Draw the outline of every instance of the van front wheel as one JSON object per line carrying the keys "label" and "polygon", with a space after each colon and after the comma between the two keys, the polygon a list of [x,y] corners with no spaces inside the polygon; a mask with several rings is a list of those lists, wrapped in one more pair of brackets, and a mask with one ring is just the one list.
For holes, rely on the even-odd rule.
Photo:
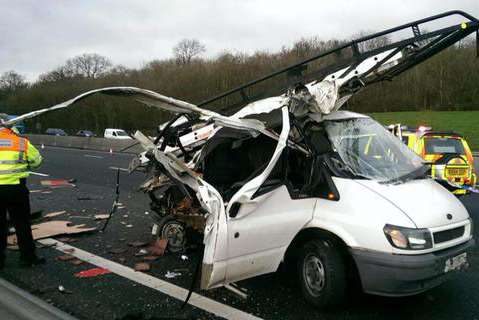
{"label": "van front wheel", "polygon": [[327,239],[317,239],[306,243],[301,249],[297,267],[299,281],[304,298],[310,303],[315,306],[321,308],[329,307],[340,304],[345,299],[347,283],[346,278],[346,268],[344,258],[343,259],[341,248],[331,240]]}

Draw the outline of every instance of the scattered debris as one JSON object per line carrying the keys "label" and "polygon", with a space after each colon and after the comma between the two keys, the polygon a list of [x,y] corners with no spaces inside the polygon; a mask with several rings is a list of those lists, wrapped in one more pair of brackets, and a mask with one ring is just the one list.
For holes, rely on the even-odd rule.
{"label": "scattered debris", "polygon": [[67,181],[70,183],[76,183],[77,180],[74,178],[72,178]]}
{"label": "scattered debris", "polygon": [[129,224],[125,226],[128,228],[134,227],[132,226],[134,225]]}
{"label": "scattered debris", "polygon": [[167,273],[165,275],[166,278],[171,279],[175,278],[182,275],[180,274],[182,273],[177,272],[173,272],[167,271]]}
{"label": "scattered debris", "polygon": [[184,255],[181,255],[181,259],[184,261],[185,261],[189,260],[188,256]]}
{"label": "scattered debris", "polygon": [[98,267],[96,268],[90,269],[79,272],[74,274],[75,277],[80,278],[85,278],[94,277],[102,275],[111,273],[111,271],[107,269]]}
{"label": "scattered debris", "polygon": [[149,256],[145,256],[144,255],[143,260],[148,261],[154,261],[158,259],[160,257],[153,255],[147,255]]}
{"label": "scattered debris", "polygon": [[77,258],[69,261],[72,265],[78,266],[84,263],[85,262]]}
{"label": "scattered debris", "polygon": [[95,220],[103,220],[108,219],[110,215],[108,214],[98,214],[94,216]]}
{"label": "scattered debris", "polygon": [[55,212],[52,212],[45,215],[44,218],[52,218],[63,214],[67,212],[65,211],[59,211]]}
{"label": "scattered debris", "polygon": [[62,255],[55,258],[58,261],[70,261],[75,259],[77,258],[71,255],[67,254],[66,255]]}
{"label": "scattered debris", "polygon": [[148,254],[148,251],[144,249],[139,250],[136,254],[135,252],[135,256],[144,256]]}
{"label": "scattered debris", "polygon": [[143,241],[132,241],[134,242],[129,242],[128,245],[134,247],[143,247],[149,244],[149,242]]}
{"label": "scattered debris", "polygon": [[146,212],[143,214],[148,215],[149,215],[149,212],[148,211],[144,211]]}
{"label": "scattered debris", "polygon": [[164,255],[168,242],[168,240],[166,239],[157,239],[154,244],[148,248],[148,250],[152,256],[153,255],[160,256]]}
{"label": "scattered debris", "polygon": [[151,269],[150,264],[145,262],[135,263],[134,270],[137,271],[142,271],[140,272],[149,271]]}
{"label": "scattered debris", "polygon": [[71,294],[74,292],[65,289],[65,287],[61,285],[58,286],[58,291],[62,293],[63,294]]}
{"label": "scattered debris", "polygon": [[[67,221],[49,221],[38,224],[32,226],[32,233],[34,240],[42,239],[60,235],[71,234],[75,234],[88,232],[96,230],[96,228],[87,228],[84,224],[80,225],[71,225],[71,222]],[[8,238],[8,244],[13,245],[17,245],[17,240],[16,235],[10,235]]]}
{"label": "scattered debris", "polygon": [[129,249],[123,248],[113,248],[107,251],[110,253],[115,254],[120,254],[124,253]]}
{"label": "scattered debris", "polygon": [[242,291],[245,290],[233,284],[226,284],[225,283],[224,288],[230,291],[238,296],[244,300],[247,300],[248,296],[246,292]]}
{"label": "scattered debris", "polygon": [[71,183],[67,180],[63,179],[50,179],[46,180],[41,180],[40,182],[42,186],[57,187],[75,187],[75,185]]}

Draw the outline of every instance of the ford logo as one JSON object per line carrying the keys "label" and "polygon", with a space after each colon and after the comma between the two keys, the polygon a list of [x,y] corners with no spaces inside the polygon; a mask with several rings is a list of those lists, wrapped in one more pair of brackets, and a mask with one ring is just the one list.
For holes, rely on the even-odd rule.
{"label": "ford logo", "polygon": [[453,217],[452,214],[447,214],[446,216],[448,220],[452,220]]}

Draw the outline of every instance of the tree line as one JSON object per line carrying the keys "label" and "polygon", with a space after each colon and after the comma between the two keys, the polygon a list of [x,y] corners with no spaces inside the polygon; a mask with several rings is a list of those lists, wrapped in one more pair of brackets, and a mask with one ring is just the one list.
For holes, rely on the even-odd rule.
{"label": "tree line", "polygon": [[[107,57],[96,54],[83,54],[69,59],[56,68],[40,75],[34,83],[27,83],[23,76],[14,71],[5,72],[0,77],[0,112],[19,114],[59,103],[87,90],[109,86],[134,86],[150,89],[166,95],[194,103],[198,103],[244,83],[340,45],[344,41],[338,40],[325,41],[316,37],[308,39],[301,39],[289,47],[284,47],[277,52],[258,51],[252,54],[224,52],[213,58],[201,58],[205,48],[197,39],[183,39],[173,49],[173,57],[169,59],[154,60],[137,69],[116,65]],[[463,41],[401,75],[390,82],[382,82],[371,86],[355,95],[345,108],[362,113],[423,110],[464,110],[479,109],[479,64],[476,58],[476,46],[472,41]],[[76,130],[85,129],[101,133],[107,126],[129,130],[139,129],[153,134],[156,127],[172,116],[155,109],[147,108],[128,99],[106,96],[96,96],[85,100],[71,109],[54,112],[34,119],[27,123],[30,132],[42,132],[48,127],[61,128],[73,134]],[[269,83],[264,83],[246,93],[253,98],[279,93],[288,79],[276,79]],[[226,98],[207,107],[229,113],[234,110],[225,110],[223,106],[233,106],[242,99],[239,95]],[[322,60],[311,68],[322,67],[340,57],[333,57]],[[386,38],[374,41],[390,41]]]}

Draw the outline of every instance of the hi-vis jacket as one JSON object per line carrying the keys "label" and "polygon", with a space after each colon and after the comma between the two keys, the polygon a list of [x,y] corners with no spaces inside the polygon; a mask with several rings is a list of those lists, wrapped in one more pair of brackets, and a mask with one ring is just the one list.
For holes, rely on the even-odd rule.
{"label": "hi-vis jacket", "polygon": [[26,139],[18,136],[11,130],[7,128],[0,128],[0,185],[16,185],[20,183],[20,179],[25,178],[29,176],[29,170],[39,167],[42,161],[42,158],[38,150]]}

